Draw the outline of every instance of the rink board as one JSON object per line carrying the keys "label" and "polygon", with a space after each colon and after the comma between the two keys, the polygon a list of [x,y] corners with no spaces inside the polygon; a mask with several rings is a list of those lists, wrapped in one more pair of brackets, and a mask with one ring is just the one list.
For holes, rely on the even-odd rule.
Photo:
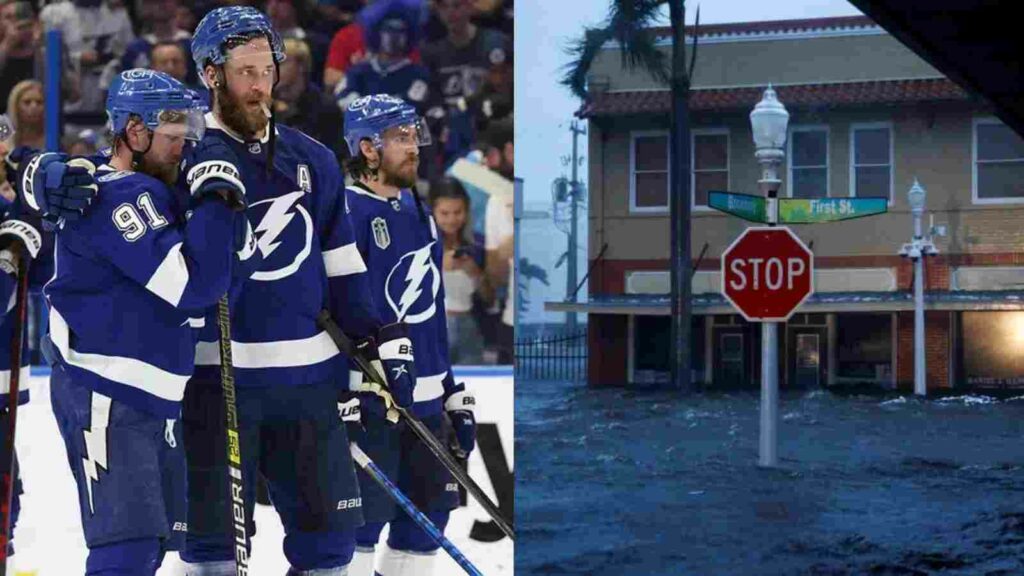
{"label": "rink board", "polygon": [[[84,573],[86,549],[82,533],[74,481],[67,464],[66,452],[50,407],[48,370],[34,370],[31,381],[32,401],[18,410],[17,444],[26,492],[23,496],[21,518],[15,534],[14,574],[24,576],[71,576]],[[495,462],[503,450],[509,472],[513,469],[513,380],[511,367],[465,367],[454,370],[458,379],[465,382],[477,397],[477,418],[482,427],[492,430],[485,456],[481,457],[481,450],[474,450],[469,463],[469,473],[493,500],[497,501],[493,484],[486,469],[502,469]],[[487,514],[470,498],[470,503],[453,513],[446,535],[486,576],[513,575],[513,545],[506,537],[491,543],[470,538],[475,523],[487,521]],[[251,576],[279,576],[287,571],[287,563],[281,550],[283,530],[272,507],[258,506],[255,515],[258,533],[253,540],[253,552],[250,572]],[[453,576],[465,573],[441,551],[437,576]],[[175,576],[183,574],[177,555],[170,555],[158,573],[159,576]],[[502,477],[495,482],[511,484],[511,477]],[[483,458],[488,458],[490,466],[485,466]]]}

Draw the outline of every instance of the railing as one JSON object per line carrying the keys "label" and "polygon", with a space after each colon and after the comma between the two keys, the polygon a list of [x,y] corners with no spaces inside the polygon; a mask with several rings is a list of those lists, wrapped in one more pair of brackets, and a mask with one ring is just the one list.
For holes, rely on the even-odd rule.
{"label": "railing", "polygon": [[587,374],[587,332],[583,331],[577,333],[524,339],[515,341],[515,378],[534,380],[556,380],[585,381]]}

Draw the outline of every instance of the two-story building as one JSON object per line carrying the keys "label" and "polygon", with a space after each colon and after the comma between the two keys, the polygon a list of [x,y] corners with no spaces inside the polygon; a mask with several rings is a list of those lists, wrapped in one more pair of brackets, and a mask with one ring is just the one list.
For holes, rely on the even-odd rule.
{"label": "two-story building", "polygon": [[[745,322],[720,294],[720,255],[749,223],[707,208],[710,189],[757,194],[758,170],[748,115],[770,82],[791,115],[780,196],[802,198],[888,196],[888,213],[863,219],[792,227],[815,254],[815,293],[779,331],[782,388],[869,383],[910,388],[913,380],[912,263],[896,254],[912,233],[907,192],[916,178],[927,190],[926,222],[945,234],[932,237],[940,253],[926,260],[926,351],[930,387],[1024,387],[1024,140],[997,119],[986,105],[946,77],[865,16],[701,26],[691,97],[691,235],[693,274],[692,358],[697,379],[709,389],[754,386],[760,379],[760,326]],[[653,381],[668,377],[669,279],[668,137],[670,97],[667,87],[642,72],[623,69],[618,46],[607,45],[593,64],[589,81],[591,95],[578,114],[589,121],[589,249],[593,258],[607,245],[600,260],[593,263],[588,302],[573,305],[548,303],[549,310],[575,309],[589,314],[589,382],[598,385]],[[655,30],[670,51],[670,30]]]}

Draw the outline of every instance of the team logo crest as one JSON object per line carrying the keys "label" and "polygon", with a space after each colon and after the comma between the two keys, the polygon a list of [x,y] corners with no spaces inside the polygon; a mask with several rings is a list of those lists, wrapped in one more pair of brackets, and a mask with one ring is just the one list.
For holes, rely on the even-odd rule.
{"label": "team logo crest", "polygon": [[312,251],[313,229],[312,219],[302,202],[302,198],[306,193],[300,189],[281,196],[256,202],[251,205],[252,209],[265,210],[254,231],[258,239],[257,246],[265,259],[260,270],[251,275],[251,279],[257,281],[273,281],[287,277],[296,272]]}
{"label": "team logo crest", "polygon": [[432,248],[436,242],[431,242],[425,246],[404,255],[389,273],[385,283],[385,296],[398,321],[413,324],[423,323],[433,317],[437,309],[436,302],[441,284],[441,275],[432,256]]}
{"label": "team logo crest", "polygon": [[375,243],[382,250],[387,249],[391,242],[390,235],[385,219],[381,217],[377,217],[372,220],[371,225]]}

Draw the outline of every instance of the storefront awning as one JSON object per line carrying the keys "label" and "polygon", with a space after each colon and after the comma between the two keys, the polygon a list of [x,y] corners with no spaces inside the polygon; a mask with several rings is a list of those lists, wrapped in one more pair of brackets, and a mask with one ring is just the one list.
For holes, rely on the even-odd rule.
{"label": "storefront awning", "polygon": [[[812,295],[796,312],[801,313],[850,312],[885,312],[912,311],[914,307],[913,295],[908,292],[833,292]],[[576,312],[607,315],[670,315],[671,309],[668,295],[594,295],[586,302],[571,303],[563,302],[545,302],[545,310],[557,312]],[[925,306],[927,310],[1007,311],[1024,309],[1024,291],[938,291],[925,293]],[[739,312],[720,294],[704,294],[692,297],[692,309],[694,315],[711,315],[734,314]]]}

